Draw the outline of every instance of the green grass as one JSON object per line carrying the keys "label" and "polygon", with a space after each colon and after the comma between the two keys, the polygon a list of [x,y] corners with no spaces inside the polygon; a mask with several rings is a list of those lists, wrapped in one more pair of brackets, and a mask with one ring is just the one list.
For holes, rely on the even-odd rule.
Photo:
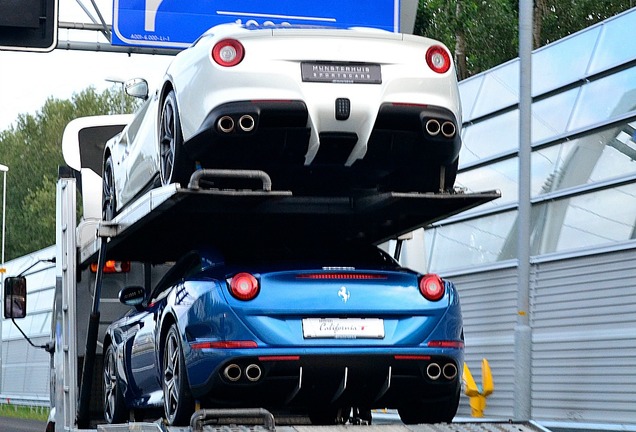
{"label": "green grass", "polygon": [[48,407],[32,406],[25,406],[9,404],[0,404],[0,417],[6,417],[28,419],[38,420],[42,421],[46,421],[48,417],[49,409]]}

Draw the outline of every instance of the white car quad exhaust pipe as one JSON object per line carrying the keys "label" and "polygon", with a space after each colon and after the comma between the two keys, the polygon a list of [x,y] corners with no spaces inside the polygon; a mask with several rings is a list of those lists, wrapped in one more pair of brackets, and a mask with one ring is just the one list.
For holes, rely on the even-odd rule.
{"label": "white car quad exhaust pipe", "polygon": [[454,137],[457,131],[455,124],[451,121],[447,121],[441,122],[436,119],[429,119],[425,124],[425,128],[427,133],[432,137],[436,136],[441,133],[442,136],[449,139]]}
{"label": "white car quad exhaust pipe", "polygon": [[236,364],[231,364],[227,366],[226,366],[223,372],[224,377],[228,380],[232,382],[236,382],[240,379],[242,375],[242,371],[240,367]]}
{"label": "white car quad exhaust pipe", "polygon": [[430,119],[425,123],[425,128],[427,132],[430,136],[435,136],[439,134],[441,129],[441,126],[439,121],[435,119]]}
{"label": "white car quad exhaust pipe", "polygon": [[244,114],[246,115],[241,116],[238,122],[238,124],[241,130],[245,132],[249,132],[253,130],[255,127],[255,120],[253,116],[248,114]]}
{"label": "white car quad exhaust pipe", "polygon": [[235,124],[233,118],[229,116],[226,115],[221,117],[217,120],[217,127],[220,132],[226,133],[230,133],[234,130],[235,126]]}
{"label": "white car quad exhaust pipe", "polygon": [[455,136],[456,132],[456,126],[450,121],[445,121],[441,126],[441,132],[444,137],[448,138],[452,138]]}

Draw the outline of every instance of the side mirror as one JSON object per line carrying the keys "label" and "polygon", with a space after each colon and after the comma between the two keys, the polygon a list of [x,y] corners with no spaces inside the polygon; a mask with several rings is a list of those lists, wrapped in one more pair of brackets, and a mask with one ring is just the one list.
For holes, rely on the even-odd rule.
{"label": "side mirror", "polygon": [[119,293],[119,301],[127,306],[131,306],[138,307],[145,301],[146,293],[144,288],[140,286],[130,286],[122,289]]}
{"label": "side mirror", "polygon": [[124,84],[125,93],[130,96],[141,99],[146,100],[149,95],[149,88],[148,83],[145,79],[139,78],[135,78],[127,81]]}
{"label": "side mirror", "polygon": [[17,318],[23,318],[26,316],[27,298],[27,288],[26,277],[21,276],[17,277],[9,277],[5,279],[4,288],[4,318],[12,319]]}

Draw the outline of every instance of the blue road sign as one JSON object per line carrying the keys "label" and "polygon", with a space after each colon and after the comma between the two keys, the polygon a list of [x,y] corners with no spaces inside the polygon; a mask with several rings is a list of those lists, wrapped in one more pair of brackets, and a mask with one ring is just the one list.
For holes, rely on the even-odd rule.
{"label": "blue road sign", "polygon": [[214,0],[114,0],[112,44],[167,48],[185,48],[209,28],[219,24],[234,22],[259,26],[288,24],[342,27],[362,26],[385,29],[391,31],[399,31],[399,0],[317,0],[310,1],[296,0],[230,0],[225,2]]}

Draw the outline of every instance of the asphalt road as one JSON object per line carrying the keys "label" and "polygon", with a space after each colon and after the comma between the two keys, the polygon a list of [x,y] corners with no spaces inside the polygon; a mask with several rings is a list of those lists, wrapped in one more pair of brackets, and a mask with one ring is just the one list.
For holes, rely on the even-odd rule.
{"label": "asphalt road", "polygon": [[46,427],[46,422],[42,421],[26,419],[20,419],[4,417],[0,417],[0,432],[44,432]]}

